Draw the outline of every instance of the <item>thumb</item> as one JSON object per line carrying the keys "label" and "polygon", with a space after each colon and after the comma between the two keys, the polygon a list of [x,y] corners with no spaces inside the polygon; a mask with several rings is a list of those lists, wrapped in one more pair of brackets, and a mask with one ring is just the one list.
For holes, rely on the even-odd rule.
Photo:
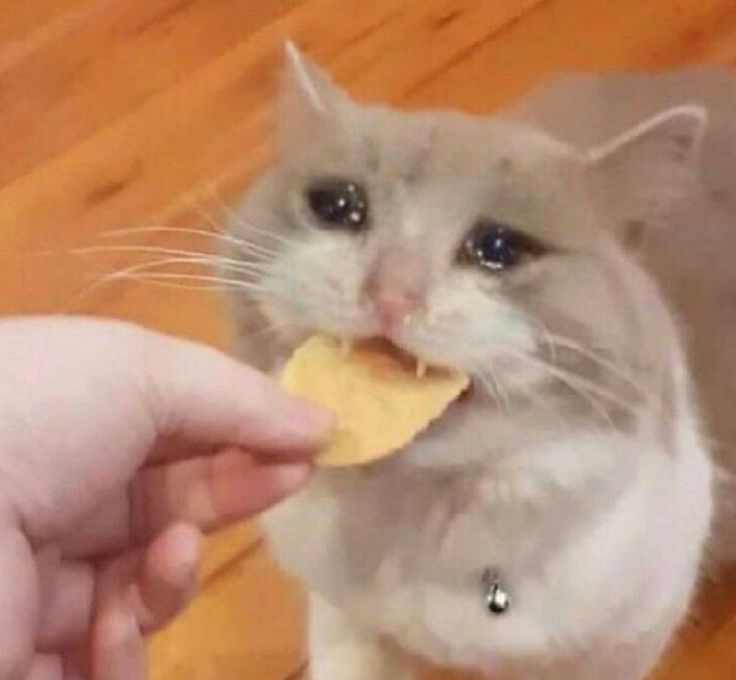
{"label": "thumb", "polygon": [[270,378],[214,349],[187,341],[150,333],[145,344],[145,380],[143,388],[160,436],[216,445],[231,444],[256,452],[307,453],[323,445],[330,435],[333,419],[330,413],[316,406],[289,396]]}

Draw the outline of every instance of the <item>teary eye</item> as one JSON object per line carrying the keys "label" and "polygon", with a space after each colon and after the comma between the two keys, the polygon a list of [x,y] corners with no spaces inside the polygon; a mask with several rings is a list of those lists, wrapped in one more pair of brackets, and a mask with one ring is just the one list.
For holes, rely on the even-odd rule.
{"label": "teary eye", "polygon": [[506,225],[490,220],[482,220],[475,225],[463,244],[460,255],[462,260],[495,272],[506,270],[514,267],[522,263],[531,257],[543,254],[544,248],[540,243],[518,230]]}
{"label": "teary eye", "polygon": [[361,230],[366,223],[368,216],[368,202],[365,190],[361,185],[351,180],[335,179],[325,179],[316,183],[309,188],[306,195],[309,207],[313,213],[320,221],[323,227],[329,229],[345,229],[353,231]]}

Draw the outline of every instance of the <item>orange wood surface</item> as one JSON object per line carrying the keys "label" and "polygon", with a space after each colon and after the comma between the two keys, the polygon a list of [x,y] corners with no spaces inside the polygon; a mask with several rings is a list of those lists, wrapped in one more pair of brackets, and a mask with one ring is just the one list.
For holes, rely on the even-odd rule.
{"label": "orange wood surface", "polygon": [[[114,316],[225,347],[228,338],[222,303],[214,293],[167,289],[120,281],[98,285],[104,275],[137,262],[131,253],[98,251],[99,247],[122,243],[111,230],[166,224],[211,229],[225,208],[268,161],[272,147],[272,98],[283,38],[293,38],[356,95],[411,107],[438,105],[488,113],[553,73],[566,70],[660,68],[695,62],[736,64],[736,0],[209,0],[0,0],[0,314],[76,311]],[[254,525],[235,528],[213,540],[202,578],[202,593],[186,616],[152,641],[151,680],[285,680],[304,676],[303,598],[296,586],[276,571]],[[736,574],[707,585],[689,625],[657,675],[657,680],[724,680],[736,677]],[[126,244],[206,248],[208,239],[144,231],[127,237]]]}

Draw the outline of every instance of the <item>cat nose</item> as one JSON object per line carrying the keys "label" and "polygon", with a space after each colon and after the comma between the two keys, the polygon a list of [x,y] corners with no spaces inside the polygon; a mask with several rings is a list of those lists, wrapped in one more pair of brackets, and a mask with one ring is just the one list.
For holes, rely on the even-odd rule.
{"label": "cat nose", "polygon": [[378,291],[368,295],[373,308],[376,319],[385,333],[390,333],[405,322],[408,318],[422,306],[421,295],[414,291],[402,290],[394,291]]}
{"label": "cat nose", "polygon": [[400,248],[394,248],[377,259],[375,265],[364,282],[362,296],[364,303],[371,309],[383,333],[387,335],[394,331],[410,317],[425,306],[428,278],[427,269],[423,260]]}

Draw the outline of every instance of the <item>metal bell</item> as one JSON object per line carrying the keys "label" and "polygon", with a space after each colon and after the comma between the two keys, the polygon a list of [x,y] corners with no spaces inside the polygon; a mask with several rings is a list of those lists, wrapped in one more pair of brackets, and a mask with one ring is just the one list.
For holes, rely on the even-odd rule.
{"label": "metal bell", "polygon": [[509,609],[511,605],[511,600],[510,596],[500,583],[498,576],[493,573],[488,569],[483,575],[484,597],[486,607],[491,614],[496,615],[501,615],[506,613]]}

